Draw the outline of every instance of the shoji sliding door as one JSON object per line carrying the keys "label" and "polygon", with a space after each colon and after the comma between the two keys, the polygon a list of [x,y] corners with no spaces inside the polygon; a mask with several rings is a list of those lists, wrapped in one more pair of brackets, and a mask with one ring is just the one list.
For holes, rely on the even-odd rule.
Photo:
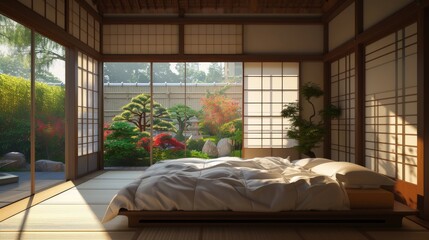
{"label": "shoji sliding door", "polygon": [[246,62],[244,65],[244,109],[243,114],[244,130],[244,134],[243,138],[246,157],[276,155],[275,149],[282,149],[287,147],[288,139],[286,139],[286,134],[289,123],[287,119],[281,117],[281,111],[285,104],[298,101],[299,79],[299,63],[287,62]]}
{"label": "shoji sliding door", "polygon": [[355,60],[355,53],[349,54],[331,63],[331,74],[330,78],[331,82],[331,104],[341,107],[342,112],[339,118],[331,120],[331,158],[340,161],[355,162]]}
{"label": "shoji sliding door", "polygon": [[367,46],[365,50],[365,71],[366,75],[365,104],[366,111],[365,116],[365,146],[366,166],[376,171],[411,184],[417,184],[417,24],[412,24],[381,39]]}
{"label": "shoji sliding door", "polygon": [[97,170],[98,166],[98,153],[100,148],[99,143],[99,88],[98,61],[79,51],[78,56],[78,74],[77,78],[78,82],[78,90],[77,88],[78,98],[77,102],[78,104],[78,164],[78,176],[83,175],[89,172]]}

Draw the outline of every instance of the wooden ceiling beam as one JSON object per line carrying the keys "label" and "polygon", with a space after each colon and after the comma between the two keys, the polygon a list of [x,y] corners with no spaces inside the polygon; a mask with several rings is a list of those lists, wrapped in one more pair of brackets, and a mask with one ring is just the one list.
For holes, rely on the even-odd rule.
{"label": "wooden ceiling beam", "polygon": [[299,17],[221,17],[223,18],[217,17],[172,17],[127,17],[105,16],[103,20],[104,24],[131,24],[135,23],[146,24],[210,24],[251,24],[258,25],[271,24],[275,25],[278,24],[285,25],[289,24],[294,25],[323,25],[322,17],[309,17],[305,18]]}
{"label": "wooden ceiling beam", "polygon": [[322,14],[333,7],[333,2],[346,2],[355,0],[268,0],[93,0],[97,5],[98,9],[104,14],[118,14],[122,16],[131,13],[138,13],[170,14],[175,12],[184,14],[210,14],[214,13],[218,14],[222,13],[255,14],[276,14],[299,13],[315,13]]}
{"label": "wooden ceiling beam", "polygon": [[271,54],[103,54],[103,61],[110,62],[182,62],[252,62],[276,62],[301,61],[323,61],[323,56],[319,54],[279,54],[275,55]]}

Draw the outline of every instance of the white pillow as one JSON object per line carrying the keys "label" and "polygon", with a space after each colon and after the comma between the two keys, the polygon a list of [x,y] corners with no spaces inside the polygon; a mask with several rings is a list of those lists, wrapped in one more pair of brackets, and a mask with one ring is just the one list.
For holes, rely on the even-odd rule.
{"label": "white pillow", "polygon": [[347,162],[328,162],[316,166],[311,168],[312,172],[332,177],[343,184],[347,188],[377,188],[381,186],[393,186],[395,183],[395,181],[384,175],[375,172],[367,168],[353,163]]}
{"label": "white pillow", "polygon": [[293,161],[292,162],[293,165],[305,168],[306,169],[311,169],[311,168],[323,163],[332,162],[334,161],[329,159],[323,158],[303,158],[305,159],[300,159]]}

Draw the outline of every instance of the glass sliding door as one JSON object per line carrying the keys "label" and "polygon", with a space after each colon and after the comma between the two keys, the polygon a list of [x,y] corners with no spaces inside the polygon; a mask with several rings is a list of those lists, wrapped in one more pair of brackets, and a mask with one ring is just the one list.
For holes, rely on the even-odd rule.
{"label": "glass sliding door", "polygon": [[64,171],[65,167],[65,127],[64,123],[65,109],[65,48],[57,43],[45,37],[30,30],[8,18],[0,15],[0,152],[0,208],[49,187],[64,181],[65,177]]}
{"label": "glass sliding door", "polygon": [[186,71],[186,67],[185,63],[153,63],[152,74],[152,88],[153,98],[151,115],[152,119],[150,128],[152,139],[152,163],[166,159],[174,159],[186,157],[185,150],[186,139],[184,133],[187,123],[187,116],[193,111],[186,106],[186,82],[185,77]]}
{"label": "glass sliding door", "polygon": [[35,130],[36,135],[35,142],[35,169],[36,191],[41,190],[56,184],[65,180],[65,96],[65,48],[57,43],[39,34],[35,34],[35,101],[36,99],[35,108]]}
{"label": "glass sliding door", "polygon": [[229,156],[234,156],[241,157],[242,127],[242,116],[241,112],[242,100],[242,62],[211,62],[209,63],[198,63],[198,70],[205,74],[205,78],[199,80],[199,74],[193,74],[190,70],[188,76],[189,80],[188,87],[189,97],[198,96],[199,100],[193,102],[198,104],[196,110],[200,111],[198,122],[200,136],[198,138],[203,145],[203,149],[197,149],[210,158]]}
{"label": "glass sliding door", "polygon": [[0,207],[7,205],[27,196],[31,195],[30,158],[31,98],[31,31],[23,26],[0,14],[0,118]]}
{"label": "glass sliding door", "polygon": [[161,63],[104,63],[104,116],[105,166],[136,166],[147,165],[163,160],[190,157],[211,158],[223,156],[241,156],[242,128],[241,112],[242,98],[242,63],[206,62],[185,63],[165,62]]}
{"label": "glass sliding door", "polygon": [[104,63],[104,167],[127,166],[146,166],[150,164],[150,146],[152,141],[150,136],[151,114],[151,88],[150,84],[151,74],[151,63]]}

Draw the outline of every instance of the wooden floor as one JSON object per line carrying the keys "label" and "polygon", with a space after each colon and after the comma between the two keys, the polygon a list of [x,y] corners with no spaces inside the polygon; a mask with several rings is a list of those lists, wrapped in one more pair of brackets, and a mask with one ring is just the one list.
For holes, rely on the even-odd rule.
{"label": "wooden floor", "polygon": [[119,216],[106,224],[101,224],[100,221],[110,200],[119,189],[130,182],[142,172],[136,171],[108,171],[43,202],[0,223],[0,240],[13,239],[77,239],[81,240],[114,239],[157,239],[214,240],[251,240],[255,239],[272,240],[280,239],[295,240],[338,240],[342,239],[351,240],[404,240],[425,240],[429,239],[429,230],[405,218],[402,228],[387,229],[377,228],[341,228],[333,226],[329,227],[311,227],[305,226],[299,227],[255,225],[251,226],[224,226],[186,227],[150,227],[135,229],[127,228],[127,217]]}

